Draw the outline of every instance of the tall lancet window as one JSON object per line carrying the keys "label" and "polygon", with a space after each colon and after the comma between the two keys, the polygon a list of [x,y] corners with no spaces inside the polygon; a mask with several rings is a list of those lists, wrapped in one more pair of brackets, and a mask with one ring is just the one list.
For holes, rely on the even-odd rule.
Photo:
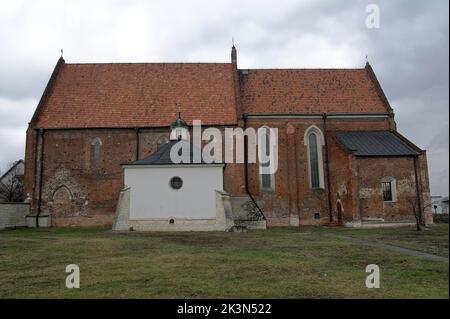
{"label": "tall lancet window", "polygon": [[264,126],[263,130],[264,130],[260,137],[258,142],[259,144],[258,151],[259,149],[260,154],[259,158],[265,157],[270,159],[266,162],[260,162],[259,166],[260,176],[260,189],[263,191],[274,191],[275,187],[275,175],[269,172],[272,164],[273,166],[273,154],[271,154],[270,144],[271,132],[270,128]]}
{"label": "tall lancet window", "polygon": [[91,143],[91,156],[92,160],[94,163],[98,163],[100,160],[100,151],[102,143],[100,139],[101,138],[95,138]]}
{"label": "tall lancet window", "polygon": [[317,136],[314,132],[309,135],[309,147],[310,161],[311,187],[314,188],[318,188],[320,187],[319,176],[319,170],[318,153],[318,149],[317,144],[318,146]]}
{"label": "tall lancet window", "polygon": [[315,189],[324,188],[323,166],[322,153],[322,147],[324,144],[324,139],[321,130],[315,126],[310,126],[305,133],[305,145],[307,146],[308,158],[308,168],[309,180],[310,188]]}

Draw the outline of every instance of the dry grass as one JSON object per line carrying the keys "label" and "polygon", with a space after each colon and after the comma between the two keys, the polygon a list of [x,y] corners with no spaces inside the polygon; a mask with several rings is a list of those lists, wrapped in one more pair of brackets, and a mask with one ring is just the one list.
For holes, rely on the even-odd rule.
{"label": "dry grass", "polygon": [[[351,298],[449,298],[448,264],[367,247],[347,241],[323,236],[323,232],[335,232],[370,240],[376,238],[388,243],[393,243],[448,256],[448,225],[431,228],[422,234],[416,234],[412,228],[397,230],[359,230],[312,228],[292,229],[273,229],[266,231],[251,231],[247,233],[197,232],[171,233],[115,233],[107,229],[71,229],[9,230],[0,232],[0,298],[7,298]],[[367,289],[365,285],[365,266],[372,263],[379,264],[381,271],[381,289]],[[67,289],[65,285],[65,267],[69,264],[79,264],[81,275],[81,289]]]}

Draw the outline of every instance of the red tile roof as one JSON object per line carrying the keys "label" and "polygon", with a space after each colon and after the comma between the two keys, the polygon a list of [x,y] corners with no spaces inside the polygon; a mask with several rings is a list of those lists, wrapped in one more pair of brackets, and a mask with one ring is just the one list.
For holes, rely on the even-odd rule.
{"label": "red tile roof", "polygon": [[[236,124],[237,120],[236,93],[234,83],[235,65],[230,63],[126,63],[104,64],[66,64],[61,58],[52,75],[30,125],[39,128],[128,127],[169,126],[181,111],[183,119],[190,125],[194,119],[200,119],[204,125]],[[365,69],[253,69],[240,72],[241,111],[248,113],[320,113],[325,112],[348,113],[387,113],[390,108],[371,68],[368,64]]]}
{"label": "red tile roof", "polygon": [[251,113],[321,113],[325,112],[348,113],[388,113],[388,108],[384,103],[381,93],[370,76],[371,70],[365,69],[258,69],[256,70],[248,70],[248,74],[241,74],[241,101],[244,112]]}
{"label": "red tile roof", "polygon": [[128,64],[67,64],[63,63],[43,102],[36,119],[35,127],[48,128],[111,127],[168,126],[177,118],[179,110],[184,120],[189,124],[195,119],[202,120],[202,124],[231,124],[236,123],[235,95],[232,68],[231,64],[201,63],[152,63],[142,64],[138,63]]}

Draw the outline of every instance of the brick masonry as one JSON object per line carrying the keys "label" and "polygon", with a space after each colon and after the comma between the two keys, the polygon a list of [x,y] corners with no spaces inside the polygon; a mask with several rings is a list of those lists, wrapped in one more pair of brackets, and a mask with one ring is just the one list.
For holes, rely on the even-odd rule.
{"label": "brick masonry", "polygon": [[[279,129],[279,167],[275,177],[275,191],[261,191],[259,185],[258,164],[248,164],[248,189],[264,212],[268,226],[296,226],[302,224],[330,224],[330,214],[334,224],[357,221],[367,217],[381,217],[387,220],[410,220],[414,217],[407,199],[415,197],[418,205],[425,210],[424,219],[430,223],[428,172],[425,151],[417,159],[418,185],[416,181],[414,158],[356,158],[339,144],[333,133],[339,130],[396,130],[393,113],[370,67],[356,71],[332,73],[290,71],[274,73],[258,71],[247,75],[237,70],[235,51],[232,64],[214,67],[224,72],[219,78],[227,83],[226,97],[227,115],[217,121],[221,130],[227,127],[243,127],[243,112],[284,112],[285,117],[273,118],[248,118],[247,126],[257,128],[265,125]],[[64,102],[64,87],[73,89],[68,72],[77,68],[65,69],[64,62],[59,61],[27,132],[24,188],[31,198],[31,212],[36,213],[39,209],[39,195],[41,194],[41,213],[49,213],[53,226],[93,226],[113,224],[119,192],[124,188],[121,164],[130,162],[156,151],[163,138],[169,138],[168,113],[164,113],[164,124],[157,125],[157,110],[150,112],[154,126],[135,128],[132,124],[144,124],[142,115],[133,117],[126,113],[126,118],[136,120],[127,127],[114,126],[113,116],[120,116],[121,112],[106,112],[107,118],[89,118],[68,124],[63,117],[56,117]],[[304,139],[305,132],[312,124],[321,130],[328,144],[329,176],[326,167],[326,149],[322,146],[324,181],[324,189],[311,189],[309,185],[307,150]],[[224,173],[224,190],[231,194],[232,205],[242,207],[239,198],[247,198],[244,164],[227,164]],[[375,118],[335,118],[327,120],[326,127],[321,117],[288,117],[296,112],[361,112],[361,116],[369,112],[384,112],[390,116]],[[386,176],[393,176],[398,184],[398,202],[390,204],[383,203],[381,196],[381,179]],[[200,109],[187,99],[185,104],[193,108],[185,114],[191,121],[196,114],[211,120],[215,111],[206,108]],[[308,96],[298,95],[296,87],[299,83],[307,87]],[[93,142],[98,138],[101,142],[98,159],[95,159]],[[293,84],[301,74],[307,74],[309,79]],[[58,82],[58,67],[63,69],[63,82]],[[70,104],[77,101],[75,92],[70,91]],[[196,75],[189,68],[189,76],[194,82]],[[200,91],[195,93],[196,100],[205,96]],[[46,114],[46,102],[51,104],[51,112]],[[219,99],[220,92],[213,91],[213,99]],[[99,127],[105,122],[115,127]],[[332,84],[337,79],[348,83]],[[291,86],[283,88],[288,79]],[[204,77],[209,75],[202,66]],[[108,104],[101,99],[102,107]],[[89,95],[82,98],[89,102]],[[189,88],[201,90],[201,86]],[[315,108],[309,109],[311,102]],[[75,77],[80,81],[84,77]]]}
{"label": "brick masonry", "polygon": [[[44,132],[44,157],[42,199],[42,212],[51,214],[53,226],[80,226],[109,225],[113,223],[118,195],[123,186],[123,172],[120,164],[135,161],[138,137],[140,158],[155,151],[161,138],[169,136],[169,128],[144,129],[138,133],[132,129],[49,130]],[[373,129],[384,130],[390,128],[390,120],[352,121],[331,120],[327,123],[329,130],[328,138],[331,179],[331,209],[335,222],[341,209],[341,222],[359,220],[363,217],[382,217],[388,220],[411,220],[413,216],[406,198],[414,197],[416,193],[413,158],[356,158],[342,147],[333,136],[334,129],[351,130]],[[300,224],[329,224],[328,188],[314,190],[309,187],[307,148],[304,142],[305,131],[312,125],[324,130],[323,121],[319,119],[261,120],[249,120],[248,126],[257,128],[266,125],[279,129],[279,166],[275,179],[275,191],[260,191],[259,186],[258,164],[248,164],[249,189],[266,215],[268,226],[294,226]],[[227,164],[224,174],[224,189],[235,197],[246,196],[244,164]],[[32,203],[32,211],[36,211],[39,182],[39,159],[35,181],[30,178],[34,172],[33,160],[36,156],[27,147],[26,191],[31,193],[35,190]],[[399,199],[397,203],[383,204],[381,193],[381,179],[385,176],[393,176],[397,180]],[[424,203],[429,195],[425,156],[423,155],[420,168]],[[95,163],[92,157],[92,141],[97,138],[102,141],[99,161]],[[28,141],[36,140],[34,131]],[[40,146],[31,145],[39,154]],[[327,179],[327,172],[324,166],[324,178]]]}

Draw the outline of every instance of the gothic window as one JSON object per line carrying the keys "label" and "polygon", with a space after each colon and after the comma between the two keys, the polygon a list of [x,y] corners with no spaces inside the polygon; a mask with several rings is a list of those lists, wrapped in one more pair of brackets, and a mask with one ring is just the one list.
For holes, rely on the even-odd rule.
{"label": "gothic window", "polygon": [[260,137],[258,151],[259,149],[260,154],[259,158],[261,159],[263,156],[270,159],[266,162],[260,162],[259,166],[260,176],[260,189],[264,191],[274,191],[275,183],[274,174],[270,173],[271,169],[271,165],[273,165],[273,160],[272,155],[270,149],[270,144],[271,132],[269,128],[265,127],[263,132]]}
{"label": "gothic window", "polygon": [[92,160],[94,163],[98,163],[100,160],[100,154],[102,142],[101,142],[100,138],[95,138],[91,143],[91,156]]}
{"label": "gothic window", "polygon": [[305,133],[304,142],[307,147],[308,167],[309,183],[311,188],[314,189],[324,188],[323,166],[322,153],[322,147],[324,144],[324,139],[321,130],[315,126],[311,126]]}

